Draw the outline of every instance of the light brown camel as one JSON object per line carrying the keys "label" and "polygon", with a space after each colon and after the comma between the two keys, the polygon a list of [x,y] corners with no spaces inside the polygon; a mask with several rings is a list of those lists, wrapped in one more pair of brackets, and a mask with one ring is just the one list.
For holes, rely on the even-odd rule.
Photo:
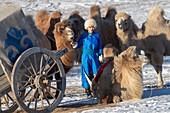
{"label": "light brown camel", "polygon": [[[170,55],[170,52],[168,48],[170,44],[169,40],[170,32],[169,28],[166,26],[166,22],[163,19],[163,17],[158,17],[162,15],[161,11],[157,11],[158,14],[151,14],[153,13],[149,14],[153,16],[149,17],[151,16],[148,17],[148,21],[146,21],[142,28],[142,30],[139,30],[139,29],[135,24],[128,14],[122,11],[118,13],[115,18],[116,20],[117,34],[121,42],[121,45],[123,49],[128,47],[132,45],[135,45],[139,48],[137,49],[142,49],[145,51],[146,55],[150,60],[150,62],[156,70],[158,79],[158,87],[163,87],[162,69],[163,57],[165,55]],[[158,15],[154,17],[153,15]],[[162,22],[164,21],[165,23],[163,24]],[[159,46],[159,47],[156,46],[160,45]],[[153,19],[150,18],[152,17]]]}
{"label": "light brown camel", "polygon": [[147,63],[148,61],[148,59],[144,56],[139,56],[136,50],[136,46],[132,46],[127,49],[121,53],[117,56],[114,56],[114,53],[111,58],[110,53],[113,53],[113,49],[114,50],[113,46],[106,46],[104,49],[105,53],[104,51],[105,56],[109,55],[109,57],[104,57],[104,61],[106,62],[110,61],[109,62],[101,74],[97,79],[97,81],[95,77],[92,83],[92,87],[94,94],[94,96],[98,98],[99,99],[101,103],[108,103],[112,102],[117,103],[121,101],[122,100],[124,101],[136,99],[141,99],[143,92],[142,75],[142,71],[143,63]]}
{"label": "light brown camel", "polygon": [[[113,93],[111,89],[113,85],[112,84],[111,78],[112,74],[112,70],[114,66],[114,55],[115,57],[118,51],[117,49],[112,46],[112,44],[107,44],[103,49],[103,63],[99,69],[99,70],[95,78],[93,79],[92,84],[92,89],[94,96],[100,100],[100,103],[111,103],[113,99],[112,100],[113,96],[112,93]],[[117,96],[118,100],[119,100],[118,94]],[[103,70],[103,71],[100,70],[104,69]]]}

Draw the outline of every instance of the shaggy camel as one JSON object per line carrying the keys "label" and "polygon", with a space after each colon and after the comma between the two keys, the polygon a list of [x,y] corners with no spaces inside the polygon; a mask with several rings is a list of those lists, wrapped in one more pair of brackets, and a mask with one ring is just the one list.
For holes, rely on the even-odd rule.
{"label": "shaggy camel", "polygon": [[[95,96],[99,99],[101,103],[108,103],[112,102],[117,103],[121,101],[122,100],[124,101],[136,99],[141,99],[143,92],[142,75],[142,71],[143,63],[147,63],[148,61],[148,59],[144,56],[140,56],[137,54],[136,47],[134,46],[132,46],[130,47],[121,53],[117,56],[111,57],[104,57],[104,60],[108,62],[109,60],[109,62],[99,77],[95,78],[94,79],[92,83],[92,88]],[[103,51],[109,51],[113,53],[114,48],[113,47],[109,46],[103,49],[106,49]],[[105,52],[103,52],[107,54],[109,53]]]}
{"label": "shaggy camel", "polygon": [[[164,21],[162,21],[157,17],[149,16],[148,20],[143,26],[143,27],[142,31],[137,28],[133,21],[128,14],[122,11],[123,12],[119,12],[115,17],[116,20],[117,34],[121,42],[122,46],[123,49],[128,47],[132,45],[135,45],[139,48],[137,49],[141,49],[145,51],[146,55],[150,60],[150,62],[156,70],[158,79],[158,87],[163,87],[162,71],[163,55],[170,55],[170,52],[168,48],[170,44],[169,39],[168,39],[170,35],[170,31],[168,27],[166,27],[166,24],[160,23]],[[151,15],[162,15],[160,14],[155,14],[155,13]],[[156,45],[159,45],[159,48],[156,48]],[[157,13],[161,13],[159,10]],[[160,21],[155,21],[157,19]],[[160,18],[162,18],[163,17],[158,17]],[[150,18],[152,17],[153,19]]]}
{"label": "shaggy camel", "polygon": [[55,24],[54,33],[54,38],[55,36],[57,50],[61,50],[65,48],[69,49],[68,50],[68,52],[61,57],[61,60],[64,66],[65,72],[67,73],[70,69],[71,68],[73,67],[74,61],[74,51],[71,45],[69,44],[73,41],[74,33],[70,28],[65,25],[68,25],[68,21],[66,20],[61,21],[63,22],[59,22]]}
{"label": "shaggy camel", "polygon": [[[100,101],[100,103],[111,103],[112,101],[113,96],[112,95],[112,90],[110,90],[112,86],[112,83],[111,79],[113,66],[114,65],[114,61],[113,60],[115,55],[117,54],[118,50],[111,45],[113,44],[107,44],[103,49],[103,64],[99,70],[95,78],[93,79],[92,84],[92,89],[94,96],[98,98]],[[103,71],[99,71],[101,70],[103,69]]]}
{"label": "shaggy camel", "polygon": [[50,40],[52,48],[50,49],[55,50],[56,50],[56,46],[55,46],[56,44],[55,43],[53,31],[54,29],[54,25],[59,22],[60,22],[60,19],[62,15],[61,12],[57,11],[52,12],[49,16],[48,12],[45,10],[40,10],[37,14],[35,18],[35,24],[37,28],[41,30],[44,35],[47,36],[48,39]]}
{"label": "shaggy camel", "polygon": [[[123,101],[126,100],[140,99],[142,98],[143,90],[143,84],[142,73],[142,69],[143,65],[149,62],[149,61],[145,55],[137,55],[139,54],[137,51],[136,46],[130,46],[117,57],[114,58],[114,68],[112,71],[114,76],[112,76],[112,83],[117,85],[111,90],[119,89],[121,91],[121,95],[120,96]],[[116,87],[118,88],[115,88]]]}

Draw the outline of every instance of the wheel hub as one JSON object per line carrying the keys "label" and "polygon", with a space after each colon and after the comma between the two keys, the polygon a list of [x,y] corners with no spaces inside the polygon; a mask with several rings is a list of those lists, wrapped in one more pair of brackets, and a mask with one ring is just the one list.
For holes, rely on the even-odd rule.
{"label": "wheel hub", "polygon": [[46,85],[47,83],[48,85],[48,81],[44,75],[37,75],[35,78],[34,83],[36,87],[37,88],[41,88],[41,89],[45,87]]}

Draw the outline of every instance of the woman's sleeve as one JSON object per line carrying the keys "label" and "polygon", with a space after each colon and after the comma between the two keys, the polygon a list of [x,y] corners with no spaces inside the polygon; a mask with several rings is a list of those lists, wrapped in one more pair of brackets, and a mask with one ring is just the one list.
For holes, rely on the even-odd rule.
{"label": "woman's sleeve", "polygon": [[102,47],[102,43],[100,37],[100,35],[98,35],[99,39],[98,37],[99,46],[98,44],[99,54],[99,56],[102,55],[103,52]]}
{"label": "woman's sleeve", "polygon": [[77,43],[77,47],[75,48],[80,48],[83,44],[84,38],[86,37],[87,33],[83,33],[80,37],[80,38]]}

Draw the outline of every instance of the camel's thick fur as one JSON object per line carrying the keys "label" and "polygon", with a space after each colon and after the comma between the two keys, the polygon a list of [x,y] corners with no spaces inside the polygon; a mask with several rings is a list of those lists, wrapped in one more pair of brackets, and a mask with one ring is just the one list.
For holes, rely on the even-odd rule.
{"label": "camel's thick fur", "polygon": [[[112,56],[112,61],[105,67],[102,73],[99,78],[97,83],[93,81],[92,84],[92,88],[95,96],[99,99],[101,103],[108,103],[112,102],[116,103],[121,101],[121,100],[125,101],[126,100],[141,99],[143,93],[142,76],[142,69],[143,63],[149,62],[148,61],[145,56],[138,57],[137,53],[136,52],[136,48],[137,47],[134,46],[130,47],[119,55],[114,57],[114,61]],[[110,60],[111,57],[105,57],[104,60],[106,61]],[[108,49],[109,48],[104,48],[105,50],[110,51],[111,47]]]}
{"label": "camel's thick fur", "polygon": [[[118,89],[121,91],[121,95],[120,96],[122,100],[126,100],[141,99],[143,92],[142,72],[143,63],[147,63],[148,61],[148,59],[144,56],[138,56],[138,54],[136,50],[136,46],[131,46],[120,54],[119,56],[114,58],[114,69],[111,71],[113,72],[112,81],[113,84],[117,84],[118,87],[120,84],[120,87],[116,89]],[[113,88],[112,90],[114,90]]]}
{"label": "camel's thick fur", "polygon": [[[142,28],[141,31],[137,29],[138,30],[134,29],[133,28],[134,25],[136,29],[136,25],[134,24],[129,24],[133,22],[134,23],[132,19],[126,17],[130,16],[124,12],[121,12],[116,15],[117,34],[119,38],[122,43],[122,46],[125,48],[131,45],[136,45],[139,49],[143,49],[146,53],[147,57],[149,58],[151,63],[154,67],[157,73],[158,79],[158,87],[163,87],[162,70],[163,56],[166,55],[170,55],[170,48],[169,50],[170,41],[169,43],[170,37],[170,30],[167,24],[168,23],[166,19],[163,16],[163,10],[158,7],[155,7],[150,13],[150,14],[146,22],[144,23]],[[124,40],[124,39],[126,39],[125,43]]]}
{"label": "camel's thick fur", "polygon": [[[90,12],[90,18],[92,18],[96,20],[97,26],[96,30],[95,31],[100,34],[101,39],[103,47],[109,43],[110,43],[118,49],[120,49],[119,44],[119,43],[116,33],[116,29],[114,21],[115,12],[116,13],[114,8],[108,8],[106,15],[107,14],[106,20],[105,18],[104,20],[101,16],[100,7],[97,5],[93,5],[92,7],[91,5]],[[108,18],[109,17],[111,18]]]}
{"label": "camel's thick fur", "polygon": [[61,14],[62,16],[61,12],[57,11],[55,11],[50,14],[47,14],[49,13],[45,10],[40,10],[37,14],[35,18],[35,24],[37,28],[41,30],[44,35],[47,36],[50,41],[52,46],[52,50],[56,50],[54,36],[53,32],[54,28],[54,25],[59,22],[60,22]]}
{"label": "camel's thick fur", "polygon": [[65,70],[66,74],[69,70],[69,69],[73,67],[74,59],[74,51],[71,46],[70,43],[73,41],[74,33],[70,28],[66,26],[68,23],[68,21],[66,20],[61,21],[63,22],[57,22],[59,23],[55,24],[54,35],[56,42],[56,44],[57,50],[61,50],[65,48],[69,49],[68,50],[68,52],[61,57],[61,60],[64,65]]}

